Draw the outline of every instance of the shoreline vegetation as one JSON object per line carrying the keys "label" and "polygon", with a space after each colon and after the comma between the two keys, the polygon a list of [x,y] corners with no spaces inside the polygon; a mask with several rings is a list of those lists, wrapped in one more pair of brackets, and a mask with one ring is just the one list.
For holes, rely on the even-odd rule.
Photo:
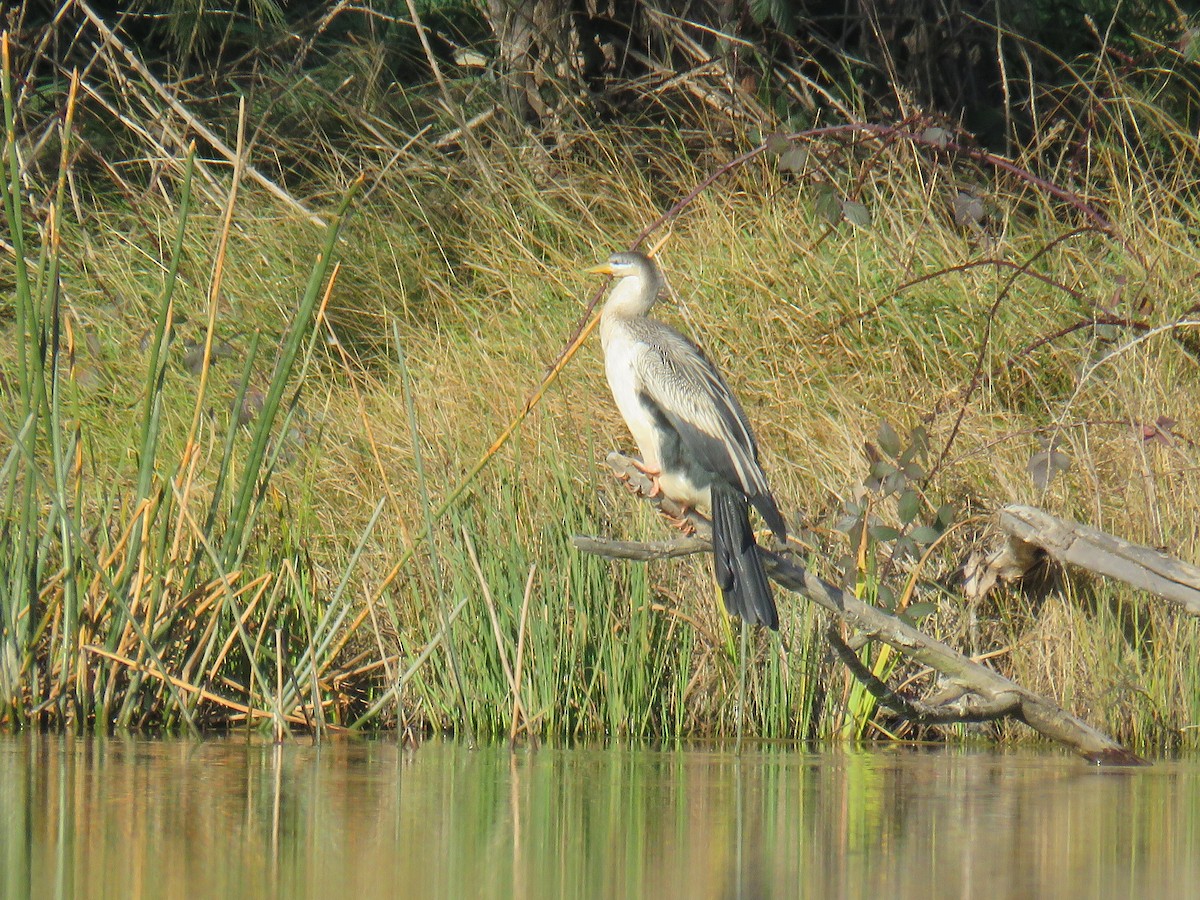
{"label": "shoreline vegetation", "polygon": [[347,41],[339,69],[276,71],[273,93],[166,74],[83,3],[78,28],[109,39],[87,65],[54,68],[37,28],[4,35],[3,245],[0,256],[0,414],[0,728],[336,731],[450,732],[477,739],[670,741],[682,739],[1027,741],[1033,732],[1009,722],[914,725],[886,710],[838,657],[848,648],[874,676],[917,698],[938,692],[936,673],[846,633],[835,651],[826,612],[779,589],[780,633],[738,634],[701,559],[624,564],[577,551],[574,534],[654,542],[674,535],[604,467],[607,453],[633,447],[610,400],[588,315],[603,289],[582,270],[639,240],[656,251],[670,284],[658,314],[699,339],[742,399],[804,568],[931,635],[1148,758],[1200,747],[1200,622],[1120,583],[1042,565],[1037,577],[968,598],[962,570],[996,546],[995,513],[1023,503],[1195,563],[1200,560],[1200,70],[1189,32],[1063,63],[1055,86],[1031,91],[1032,126],[997,148],[913,105],[888,119],[853,88],[819,109],[780,114],[767,79],[737,112],[713,108],[702,76],[627,90],[628,115],[563,116],[531,126],[506,113],[487,74],[453,65],[418,86],[378,78],[371,41]]}

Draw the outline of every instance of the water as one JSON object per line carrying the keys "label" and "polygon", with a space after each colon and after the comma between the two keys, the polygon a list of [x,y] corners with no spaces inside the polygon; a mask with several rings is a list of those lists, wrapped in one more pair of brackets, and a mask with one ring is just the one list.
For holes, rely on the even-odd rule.
{"label": "water", "polygon": [[1195,897],[1200,886],[1200,762],[1165,762],[1148,769],[1098,770],[1067,756],[900,750],[806,753],[784,748],[662,750],[469,748],[433,741],[413,750],[385,741],[332,741],[318,748],[297,743],[279,747],[242,740],[93,740],[24,735],[0,740],[0,890],[4,897],[239,897],[652,898],[878,897],[1095,898]]}

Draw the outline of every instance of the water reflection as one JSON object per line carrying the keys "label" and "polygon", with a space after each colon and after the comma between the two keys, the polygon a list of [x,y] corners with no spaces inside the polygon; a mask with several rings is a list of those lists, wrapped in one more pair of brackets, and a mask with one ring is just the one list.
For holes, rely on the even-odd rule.
{"label": "water reflection", "polygon": [[230,739],[204,741],[90,740],[27,735],[0,739],[0,886],[3,897],[646,897],[658,900],[675,897],[1185,897],[1200,883],[1200,765],[1164,762],[1150,769],[1100,771],[1067,757],[900,751],[808,754],[772,748],[733,753],[712,750],[474,749],[432,742],[412,751],[384,741],[273,746]]}

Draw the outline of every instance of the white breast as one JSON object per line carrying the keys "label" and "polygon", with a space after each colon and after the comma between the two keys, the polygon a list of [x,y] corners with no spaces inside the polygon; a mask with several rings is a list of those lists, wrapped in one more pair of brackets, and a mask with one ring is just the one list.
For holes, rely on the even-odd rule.
{"label": "white breast", "polygon": [[619,410],[638,446],[644,465],[651,471],[660,473],[659,487],[665,495],[706,515],[711,515],[710,491],[707,484],[698,484],[683,471],[663,471],[659,424],[654,419],[644,400],[639,395],[642,389],[639,359],[656,352],[652,347],[634,336],[624,321],[613,316],[601,319],[601,339],[605,357],[605,370],[612,394]]}
{"label": "white breast", "polygon": [[637,444],[644,464],[651,470],[661,469],[661,456],[657,430],[649,411],[638,396],[640,384],[636,362],[639,355],[649,351],[645,344],[633,338],[620,320],[601,319],[601,339],[605,357],[605,369],[610,388],[618,408]]}

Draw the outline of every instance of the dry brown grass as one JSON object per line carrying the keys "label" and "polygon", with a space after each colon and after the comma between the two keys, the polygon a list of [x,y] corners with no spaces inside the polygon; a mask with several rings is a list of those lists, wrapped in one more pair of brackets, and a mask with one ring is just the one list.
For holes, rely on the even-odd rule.
{"label": "dry brown grass", "polygon": [[[788,174],[766,154],[724,175],[652,238],[671,284],[659,314],[695,336],[722,366],[756,426],[766,469],[789,516],[811,527],[813,561],[829,575],[849,545],[835,527],[846,503],[860,495],[881,420],[905,433],[922,424],[940,465],[923,489],[932,507],[950,501],[964,518],[1013,502],[1031,503],[1195,561],[1200,559],[1200,397],[1195,136],[1164,113],[1128,99],[1091,135],[1068,123],[1015,163],[1062,186],[1112,220],[1107,234],[1031,180],[906,141],[812,141],[812,170]],[[695,135],[649,127],[563,134],[555,151],[511,134],[482,135],[489,154],[419,151],[385,171],[363,151],[330,159],[330,172],[370,171],[366,194],[345,234],[322,347],[303,392],[294,444],[274,482],[276,514],[262,525],[255,563],[269,569],[282,546],[303,548],[312,578],[294,589],[320,599],[338,582],[381,497],[384,511],[368,537],[349,592],[376,611],[346,643],[354,672],[372,653],[407,660],[432,639],[440,601],[478,594],[463,552],[463,528],[474,534],[491,577],[521,586],[532,564],[542,638],[583,631],[578,610],[594,602],[613,618],[589,626],[622,637],[639,609],[685,649],[647,664],[679,668],[668,691],[691,731],[727,726],[728,646],[704,564],[653,565],[646,578],[607,568],[608,584],[596,588],[560,541],[563,521],[620,535],[662,537],[661,527],[596,468],[598,458],[631,442],[607,397],[597,343],[585,344],[529,416],[438,524],[435,545],[423,537],[426,515],[460,485],[532,393],[579,323],[597,285],[580,270],[622,246],[738,150],[714,132],[698,155]],[[1157,610],[1132,634],[1104,609],[1141,609],[1147,601],[1119,588],[1082,584],[1039,606],[1007,594],[993,601],[983,651],[1006,649],[993,664],[1140,741],[1194,740],[1200,677],[1194,664],[1195,627]],[[133,215],[102,195],[90,202],[80,193],[66,284],[78,341],[102,365],[102,389],[79,387],[78,409],[89,452],[117,496],[136,476],[119,410],[132,408],[146,368],[136,348],[161,284],[161,253],[174,224],[170,205],[148,200]],[[251,192],[236,210],[217,334],[238,354],[256,329],[270,342],[282,332],[312,263],[315,231]],[[204,209],[190,225],[180,293],[181,339],[200,334],[218,217]],[[484,723],[490,714],[460,710],[444,661],[435,663],[388,721]],[[933,623],[946,635],[967,635],[961,603],[934,592],[980,532],[967,529],[937,557],[924,596],[941,604]],[[811,613],[796,607],[785,625],[786,680],[815,671]],[[182,441],[194,383],[174,365],[167,387],[166,446]],[[870,225],[832,224],[816,209],[820,183],[867,206]],[[1025,468],[1041,439],[1054,439],[1072,466],[1040,492]],[[961,188],[981,195],[991,215],[986,223],[955,223],[954,196]],[[216,398],[231,401],[240,364],[216,368]],[[380,695],[379,669],[347,692]],[[214,453],[225,422],[215,411],[207,438]],[[416,430],[409,425],[404,378],[412,385]],[[1133,323],[1075,328],[1100,315]],[[418,450],[428,484],[428,508],[415,469]],[[495,671],[472,676],[494,689]],[[612,641],[596,653],[614,661]]]}

